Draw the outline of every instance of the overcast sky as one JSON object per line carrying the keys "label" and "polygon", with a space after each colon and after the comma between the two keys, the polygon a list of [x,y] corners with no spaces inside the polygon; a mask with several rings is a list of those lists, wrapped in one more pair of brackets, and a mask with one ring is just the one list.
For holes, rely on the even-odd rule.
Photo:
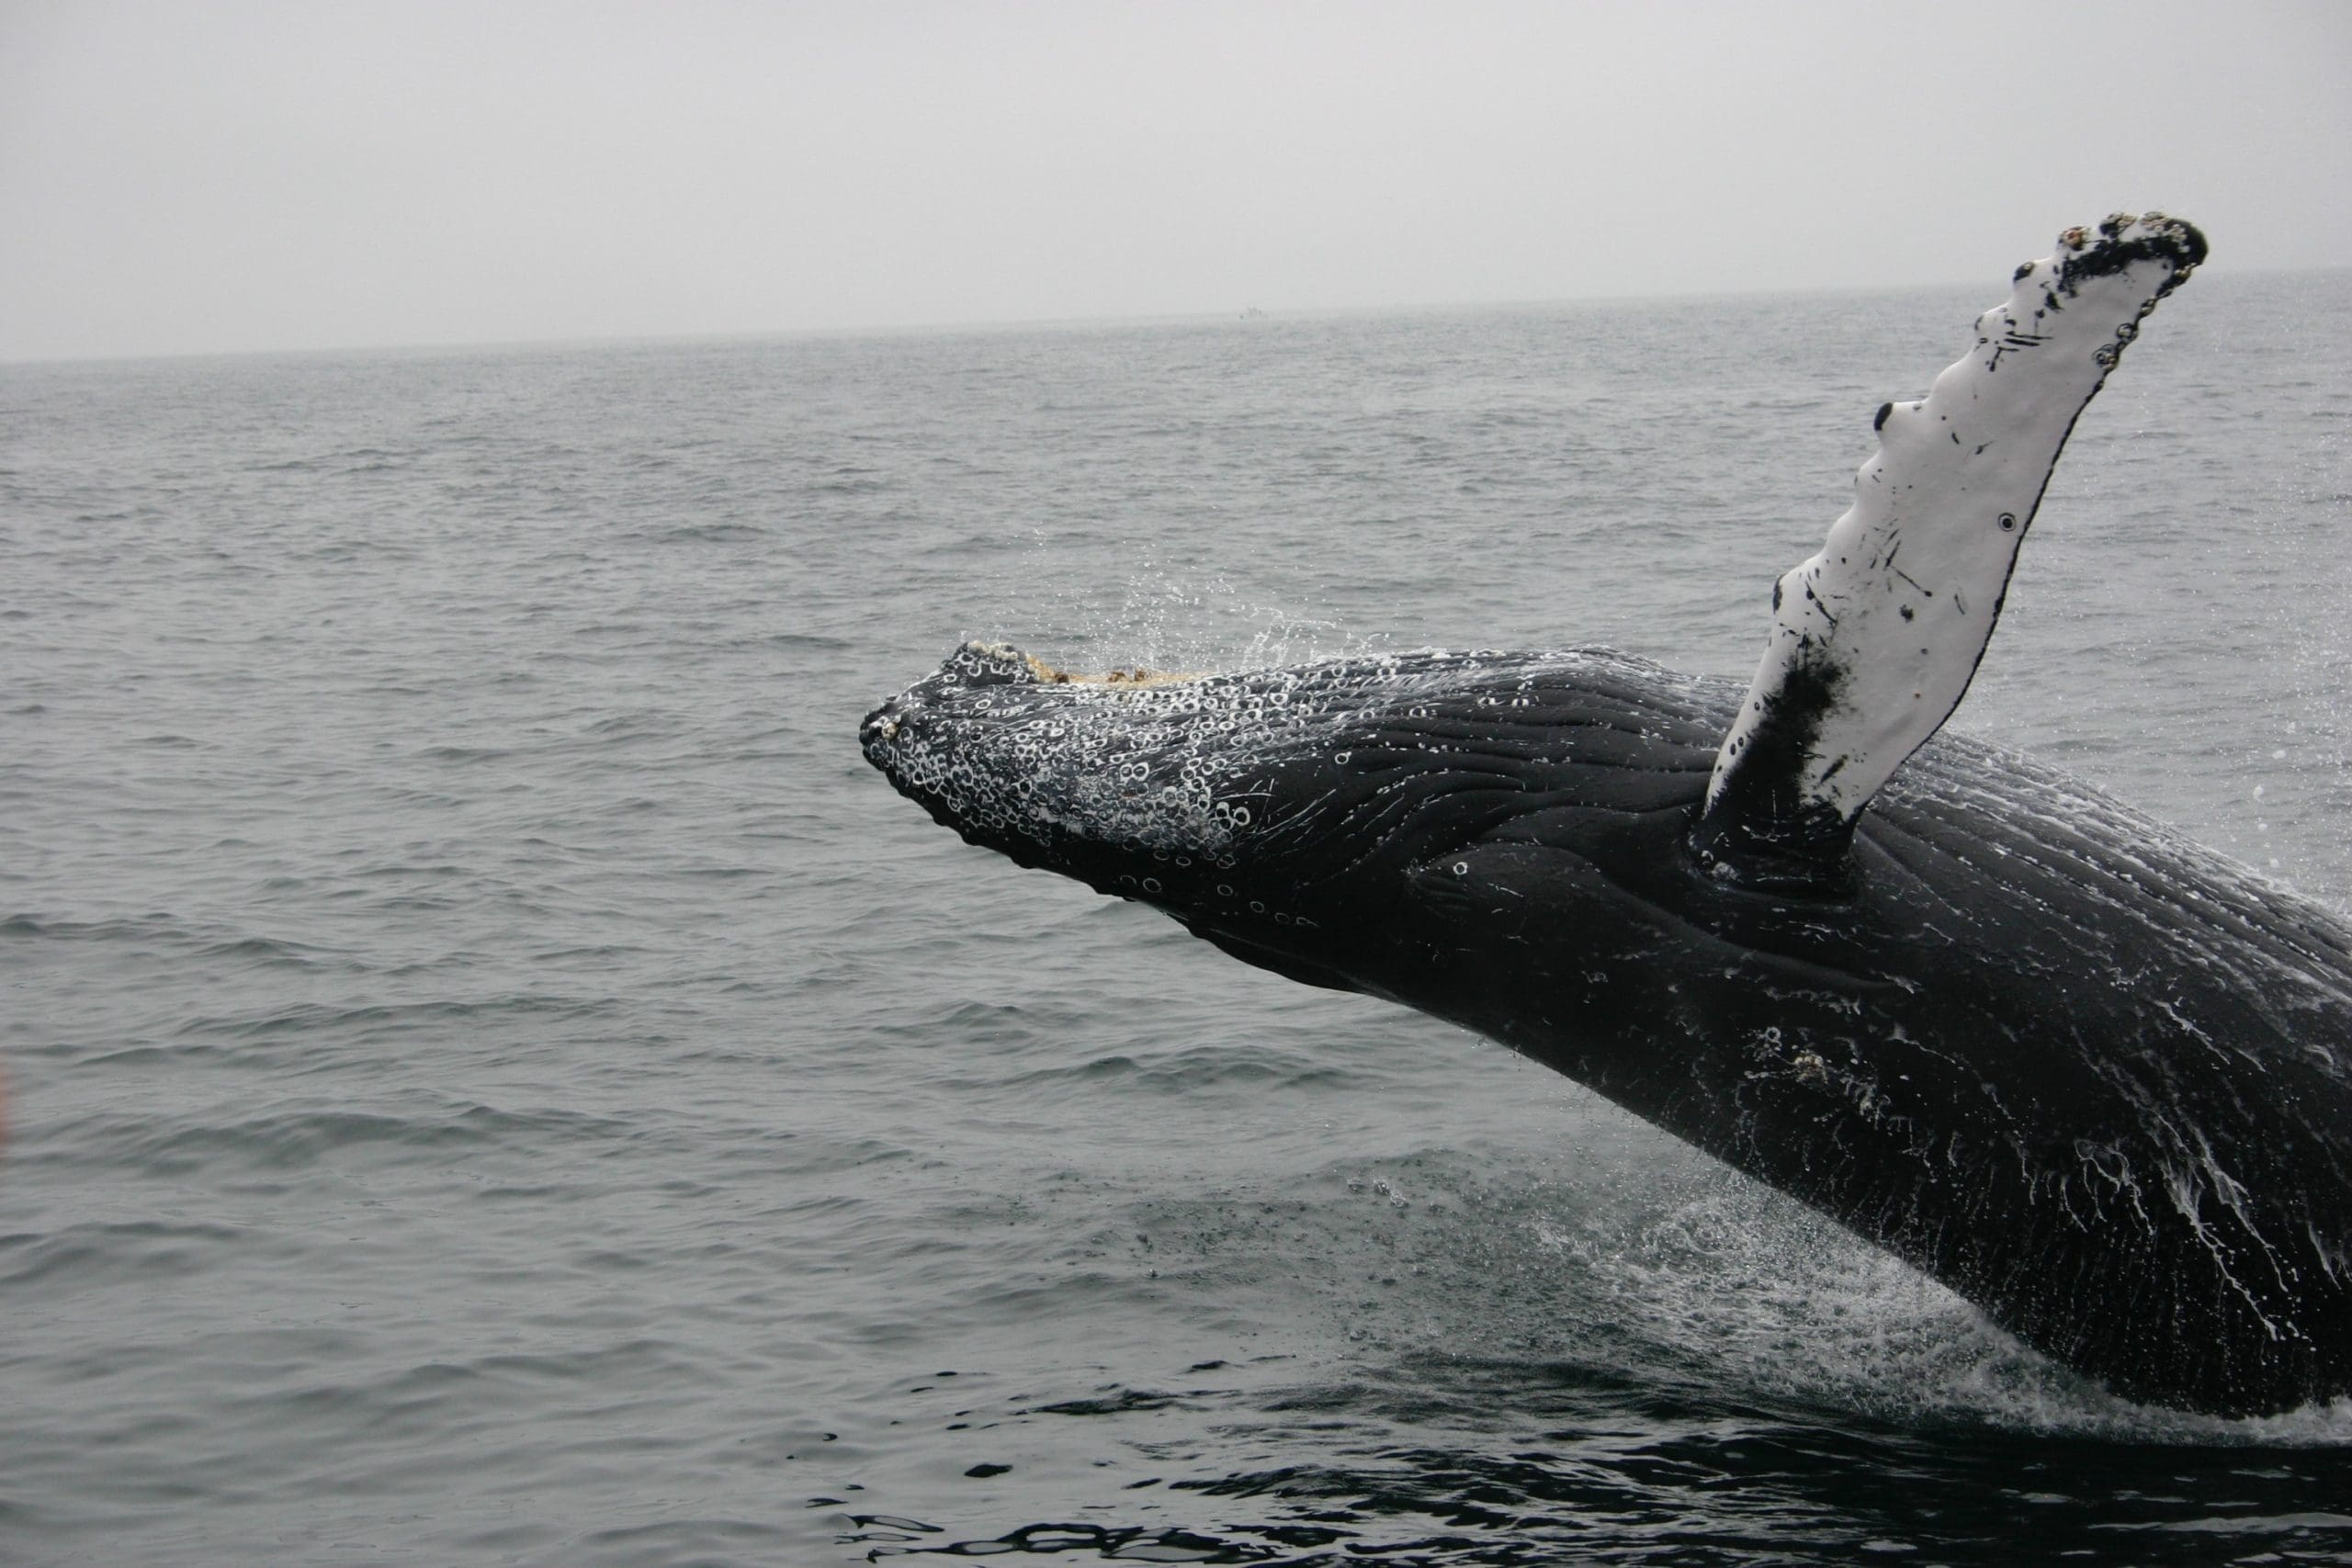
{"label": "overcast sky", "polygon": [[2352,265],[2352,4],[1569,4],[892,3],[390,4],[0,0],[0,359],[620,336],[1997,280],[2066,224],[2121,208],[2164,207],[2207,226],[2219,268]]}

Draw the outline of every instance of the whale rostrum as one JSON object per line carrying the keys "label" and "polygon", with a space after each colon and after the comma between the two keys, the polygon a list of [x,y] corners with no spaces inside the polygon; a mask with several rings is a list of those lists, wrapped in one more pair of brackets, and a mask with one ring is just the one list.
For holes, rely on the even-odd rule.
{"label": "whale rostrum", "polygon": [[973,643],[865,719],[863,748],[897,787],[971,841],[1159,908],[1226,952],[1294,979],[1388,998],[1487,1034],[1816,1209],[1940,1280],[2030,1346],[2131,1398],[2223,1414],[2274,1412],[2352,1393],[2352,928],[2339,916],[2182,839],[2087,786],[2002,750],[1939,732],[1984,653],[2021,540],[2068,432],[2151,308],[2205,256],[2192,226],[2152,214],[2065,232],[1922,401],[1882,410],[1879,447],[1822,552],[1781,580],[1764,660],[1748,689],[1599,649],[1528,653],[1423,651],[1235,673],[1076,678],[1010,648]]}

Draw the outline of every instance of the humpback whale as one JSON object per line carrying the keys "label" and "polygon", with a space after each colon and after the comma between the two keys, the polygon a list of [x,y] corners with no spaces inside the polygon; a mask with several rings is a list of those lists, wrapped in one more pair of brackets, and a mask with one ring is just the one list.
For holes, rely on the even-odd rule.
{"label": "humpback whale", "polygon": [[1779,581],[1764,658],[1747,688],[1597,649],[1543,653],[1423,651],[1235,673],[1078,677],[1008,647],[972,643],[864,720],[862,748],[894,785],[970,841],[1157,908],[1233,956],[1300,981],[1385,998],[1487,1034],[1819,1211],[1944,1282],[2023,1341],[2127,1398],[2225,1415],[2268,1413],[2352,1393],[2352,925],[2051,768],[1941,730],[1985,650],[2022,541],[2068,433],[2152,310],[2207,254],[2192,225],[2153,213],[2065,231],[2050,257],[2028,265],[1927,397],[1878,411],[1878,445],[1821,551]]}

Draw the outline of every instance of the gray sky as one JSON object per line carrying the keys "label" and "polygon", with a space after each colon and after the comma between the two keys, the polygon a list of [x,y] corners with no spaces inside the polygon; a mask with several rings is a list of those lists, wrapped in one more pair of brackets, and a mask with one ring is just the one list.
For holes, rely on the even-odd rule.
{"label": "gray sky", "polygon": [[2120,208],[2164,207],[2206,225],[2221,267],[2352,265],[2352,6],[2338,3],[1944,4],[1193,3],[383,4],[0,0],[0,359],[662,334],[1983,280],[1990,287],[2064,225]]}

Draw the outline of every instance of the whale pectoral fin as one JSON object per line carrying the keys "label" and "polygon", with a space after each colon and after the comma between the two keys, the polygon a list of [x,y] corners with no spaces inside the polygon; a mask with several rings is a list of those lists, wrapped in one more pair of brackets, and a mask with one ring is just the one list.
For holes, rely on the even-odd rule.
{"label": "whale pectoral fin", "polygon": [[1781,578],[1773,592],[1773,630],[1747,696],[1718,754],[1693,846],[1719,874],[1735,881],[1804,883],[1844,867],[1856,818],[1892,773],[1939,728],[1962,699],[1995,626],[2020,545],[2073,424],[2155,304],[2205,259],[2206,242],[2192,225],[2154,213],[2062,233],[2056,254],[2018,269],[2010,299],[1981,317],[1971,353],[1939,375],[1927,399],[1881,408],[1878,451],[1859,473],[1855,499],[1819,552]]}

